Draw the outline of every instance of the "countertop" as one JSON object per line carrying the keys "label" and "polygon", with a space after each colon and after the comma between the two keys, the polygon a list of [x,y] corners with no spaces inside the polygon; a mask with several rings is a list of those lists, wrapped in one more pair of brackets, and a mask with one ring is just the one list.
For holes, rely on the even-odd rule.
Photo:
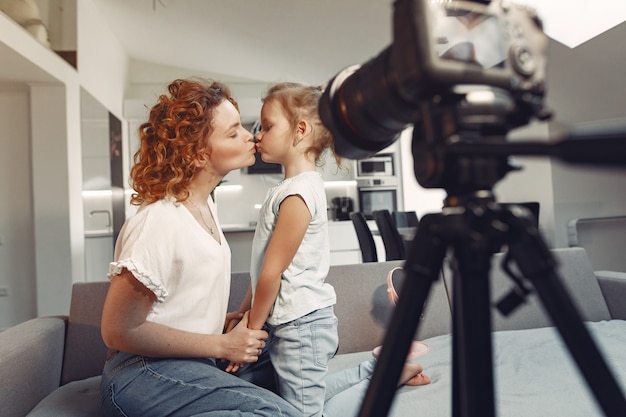
{"label": "countertop", "polygon": [[254,232],[256,227],[256,225],[246,224],[222,224],[222,229],[224,233],[248,232]]}
{"label": "countertop", "polygon": [[[241,223],[243,224],[223,224],[222,229],[224,233],[248,232],[254,232],[257,224],[247,224]],[[345,221],[329,221],[329,227],[331,228],[335,225],[352,224],[350,220]]]}

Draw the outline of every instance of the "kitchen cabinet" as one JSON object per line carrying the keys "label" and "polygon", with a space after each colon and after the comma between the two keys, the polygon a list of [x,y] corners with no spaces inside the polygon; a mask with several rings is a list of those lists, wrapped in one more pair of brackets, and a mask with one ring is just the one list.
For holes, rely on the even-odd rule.
{"label": "kitchen cabinet", "polygon": [[331,256],[330,260],[332,265],[353,264],[361,263],[362,262],[359,244],[354,227],[351,221],[331,221],[328,228],[329,230]]}
{"label": "kitchen cabinet", "polygon": [[[328,228],[329,230],[331,258],[330,259],[331,265],[353,264],[362,263],[361,254],[357,236],[351,221],[331,221]],[[231,249],[232,254],[231,263],[233,272],[245,272],[249,271],[252,244],[252,240],[254,235],[254,227],[246,225],[236,225],[223,225],[223,230],[227,241]]]}

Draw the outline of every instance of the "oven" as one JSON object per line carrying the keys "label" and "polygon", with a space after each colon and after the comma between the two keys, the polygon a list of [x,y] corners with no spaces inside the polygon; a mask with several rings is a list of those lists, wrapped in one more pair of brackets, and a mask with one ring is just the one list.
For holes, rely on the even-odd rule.
{"label": "oven", "polygon": [[379,210],[387,210],[391,213],[397,210],[398,204],[398,185],[396,177],[380,177],[382,178],[362,179],[357,179],[358,188],[359,210],[364,214],[367,219],[373,219],[372,212]]}

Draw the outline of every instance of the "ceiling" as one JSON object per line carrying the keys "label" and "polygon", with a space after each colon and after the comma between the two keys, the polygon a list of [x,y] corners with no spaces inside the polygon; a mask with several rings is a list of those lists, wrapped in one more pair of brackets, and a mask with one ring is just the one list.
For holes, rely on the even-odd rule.
{"label": "ceiling", "polygon": [[[394,0],[92,0],[115,33],[131,59],[131,85],[136,86],[127,91],[127,98],[154,97],[139,85],[164,86],[174,78],[194,75],[210,77],[228,83],[238,98],[243,118],[255,120],[258,116],[261,95],[268,84],[280,81],[296,81],[315,85],[326,82],[346,66],[362,63],[375,56],[392,42],[392,17]],[[597,0],[605,7],[599,8],[583,7],[578,0],[574,8],[562,5],[565,0],[550,0],[551,9],[542,0],[518,0],[536,8],[544,21],[547,33],[563,45],[576,48],[579,62],[587,62],[585,40],[578,38],[571,43],[561,36],[581,32],[580,28],[595,27],[584,39],[595,36],[626,18],[626,3],[622,0]],[[620,16],[596,26],[601,20],[598,10],[611,11],[610,16]],[[142,113],[146,106],[141,102],[136,106]],[[548,18],[556,11],[556,19]]]}
{"label": "ceiling", "polygon": [[[268,83],[287,80],[318,84],[326,81],[346,66],[362,63],[374,56],[392,42],[392,0],[93,0],[132,59],[210,74],[223,81],[246,81]],[[566,46],[575,47],[624,21],[626,17],[626,3],[622,0],[597,0],[592,3],[581,0],[516,0],[536,8],[543,20],[547,34]]]}
{"label": "ceiling", "polygon": [[119,0],[94,0],[95,5],[105,17],[132,59],[219,75],[222,80],[227,81],[240,79],[267,83],[286,80],[316,84],[326,81],[344,67],[363,62],[376,55],[391,42],[392,20],[392,0],[386,0]]}

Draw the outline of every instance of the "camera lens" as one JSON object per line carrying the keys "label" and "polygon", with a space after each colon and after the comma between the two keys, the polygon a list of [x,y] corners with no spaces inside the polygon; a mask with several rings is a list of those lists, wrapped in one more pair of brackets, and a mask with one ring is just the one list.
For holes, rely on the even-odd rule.
{"label": "camera lens", "polygon": [[396,140],[399,133],[408,125],[415,121],[417,105],[406,102],[400,95],[400,81],[391,64],[392,50],[390,46],[379,54],[379,55],[362,66],[351,66],[342,71],[330,81],[320,100],[319,111],[321,120],[333,135],[337,153],[346,158],[357,159],[368,157],[390,145]]}

